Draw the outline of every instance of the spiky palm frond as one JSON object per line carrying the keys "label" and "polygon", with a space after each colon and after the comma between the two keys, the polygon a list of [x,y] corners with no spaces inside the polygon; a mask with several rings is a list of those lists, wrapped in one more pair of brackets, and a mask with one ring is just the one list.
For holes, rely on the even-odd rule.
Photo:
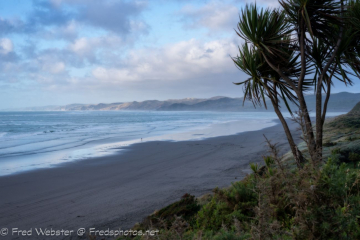
{"label": "spiky palm frond", "polygon": [[345,34],[347,41],[346,49],[343,51],[344,53],[342,58],[346,65],[353,70],[356,75],[360,78],[360,0],[350,0],[346,14],[346,20],[347,30]]}
{"label": "spiky palm frond", "polygon": [[283,8],[286,13],[288,22],[289,21],[298,31],[302,31],[298,28],[304,27],[306,28],[302,30],[309,33],[311,37],[315,37],[320,38],[327,40],[334,39],[334,27],[341,25],[343,22],[341,16],[342,9],[342,5],[341,1],[327,0],[280,0],[279,3]]}
{"label": "spiky palm frond", "polygon": [[236,67],[246,73],[250,77],[246,80],[242,82],[233,84],[239,85],[243,85],[244,101],[247,99],[251,101],[256,108],[256,105],[261,105],[262,101],[266,108],[266,101],[265,97],[266,93],[265,85],[262,73],[260,72],[264,72],[264,62],[262,59],[260,54],[256,53],[255,48],[249,49],[248,44],[244,44],[241,49],[239,46],[239,55],[231,59],[234,61]]}
{"label": "spiky palm frond", "polygon": [[[297,98],[290,87],[287,82],[282,80],[278,73],[275,71],[267,64],[262,55],[255,47],[249,47],[248,44],[244,44],[239,50],[239,56],[232,58],[232,59],[238,69],[246,73],[250,77],[243,82],[235,83],[237,85],[243,85],[244,100],[251,100],[254,106],[263,104],[266,108],[266,100],[265,96],[273,100],[278,107],[281,99],[285,104],[290,113],[292,112],[288,103],[289,101],[297,105]],[[296,65],[296,61],[293,60],[288,62],[290,62]]]}
{"label": "spiky palm frond", "polygon": [[[266,106],[265,95],[276,102],[273,102],[278,106],[281,99],[284,102],[290,113],[292,113],[288,102],[298,104],[298,100],[295,94],[293,86],[298,86],[298,76],[301,71],[301,66],[299,60],[299,55],[294,47],[291,35],[292,30],[289,25],[285,20],[285,13],[278,10],[263,9],[259,10],[256,5],[247,5],[242,12],[238,27],[237,34],[247,42],[239,50],[240,55],[233,59],[236,66],[251,77],[246,80],[235,84],[243,86],[244,98],[252,101],[255,106],[262,103]],[[287,77],[287,81],[284,79],[267,63],[268,61],[275,65],[280,67],[283,76]],[[306,90],[311,86],[312,80],[306,79],[303,85],[303,89]],[[308,75],[313,69],[310,65],[307,71]]]}
{"label": "spiky palm frond", "polygon": [[353,48],[358,48],[357,41],[359,40],[356,40],[357,36],[353,32],[351,27],[344,31],[344,37],[340,45],[339,50],[336,56],[334,64],[330,67],[330,72],[334,72],[334,78],[342,82],[346,85],[352,85],[353,83],[351,77],[355,76],[358,71],[355,69],[360,69],[360,61],[359,56]]}
{"label": "spiky palm frond", "polygon": [[[323,81],[320,87],[325,90],[325,86],[333,85],[332,77],[348,85],[352,85],[351,77],[357,75],[360,69],[359,51],[360,49],[360,0],[350,0],[347,5],[341,6],[341,1],[326,1],[284,0],[280,2],[285,9],[289,19],[292,24],[297,24],[298,28],[300,27],[300,21],[304,20],[306,31],[312,34],[312,38],[306,42],[306,58],[313,64],[314,70],[313,84],[316,91],[317,83],[316,79],[320,76],[325,66],[330,60],[338,38],[340,34],[340,30],[341,26],[347,26],[343,29],[342,38],[335,59],[331,63],[327,73],[325,73]],[[312,25],[320,27],[321,33],[312,31]],[[306,19],[307,15],[303,16],[301,12],[312,12],[309,19]],[[329,17],[325,26],[324,18],[320,17],[320,13]],[[310,26],[305,21],[311,22]],[[325,36],[325,32],[331,36]],[[314,11],[319,13],[314,15]],[[322,7],[317,7],[322,4]],[[343,7],[343,13],[341,13]],[[296,10],[298,14],[295,14]]]}
{"label": "spiky palm frond", "polygon": [[[329,91],[329,85],[334,86],[334,80],[338,80],[342,82],[346,85],[352,85],[353,83],[350,76],[355,76],[353,71],[349,71],[350,65],[346,64],[349,60],[346,59],[352,58],[351,54],[346,54],[348,48],[348,44],[353,40],[348,36],[342,41],[340,45],[339,50],[334,61],[330,66],[328,71],[325,75],[320,87],[326,92]],[[314,68],[313,82],[315,91],[317,87],[317,79],[321,74],[327,62],[330,57],[331,50],[331,46],[328,45],[321,39],[314,37],[313,44],[310,49],[308,55],[309,58],[313,64]],[[347,36],[347,34],[344,35]]]}
{"label": "spiky palm frond", "polygon": [[[299,54],[296,52],[297,48],[295,39],[292,36],[293,29],[288,21],[287,22],[285,12],[278,9],[273,10],[269,9],[258,9],[256,4],[246,5],[246,6],[242,11],[240,15],[240,20],[237,27],[237,34],[247,42],[252,44],[258,51],[266,57],[266,59],[274,65],[280,68],[281,70],[286,76],[293,77],[295,82],[301,69],[298,60]],[[312,69],[310,66],[307,70],[308,74]],[[304,85],[310,85],[307,81]]]}
{"label": "spiky palm frond", "polygon": [[354,31],[356,34],[360,32],[360,1],[358,0],[350,0],[348,6],[348,8],[346,14],[347,19],[346,23],[352,26]]}
{"label": "spiky palm frond", "polygon": [[289,44],[289,39],[284,38],[289,35],[292,31],[289,24],[287,24],[285,20],[285,13],[279,10],[262,9],[259,11],[256,5],[251,4],[246,6],[242,11],[240,15],[240,19],[237,28],[237,34],[247,42],[253,44],[256,48],[264,50],[274,55],[281,53],[281,49],[278,48],[279,44]]}
{"label": "spiky palm frond", "polygon": [[[301,83],[301,91],[307,90],[312,87],[325,89],[332,84],[332,77],[347,84],[352,84],[351,77],[360,72],[360,0],[350,0],[349,4],[344,6],[343,1],[325,0],[280,0],[283,10],[258,9],[256,5],[248,5],[242,10],[236,33],[247,42],[239,51],[240,55],[233,60],[238,68],[251,77],[237,85],[243,85],[246,98],[251,100],[255,106],[262,103],[266,106],[264,96],[272,97],[283,100],[287,105],[287,100],[297,104],[297,98],[294,92],[299,85],[298,81],[301,73],[305,74],[305,78]],[[299,35],[296,39],[292,34],[295,30],[299,31],[302,24],[302,31],[312,36],[305,41],[305,70],[300,61],[300,48]],[[319,75],[323,75],[321,86],[317,86]],[[335,45],[339,45],[337,51],[334,51]],[[338,39],[342,35],[343,40],[338,42]],[[345,21],[348,26],[343,28]],[[274,71],[274,65],[278,71]],[[327,69],[325,75],[323,69]]]}

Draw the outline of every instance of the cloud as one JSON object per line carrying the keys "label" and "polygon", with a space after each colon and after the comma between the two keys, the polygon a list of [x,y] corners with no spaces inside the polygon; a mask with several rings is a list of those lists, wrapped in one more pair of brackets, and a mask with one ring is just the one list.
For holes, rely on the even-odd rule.
{"label": "cloud", "polygon": [[138,1],[119,1],[105,0],[101,1],[93,0],[32,0],[33,6],[27,15],[12,19],[8,19],[0,18],[0,35],[14,33],[32,35],[39,35],[56,38],[72,39],[77,36],[77,32],[83,27],[92,28],[101,31],[111,32],[123,37],[133,34],[141,35],[142,34],[147,34],[150,28],[145,21],[141,19],[141,15],[147,6],[146,2]]}
{"label": "cloud", "polygon": [[[122,39],[112,34],[104,37],[82,38],[77,38],[63,49],[47,49],[30,53],[32,58],[21,64],[22,74],[26,79],[30,79],[41,85],[43,89],[54,91],[55,90],[76,89],[80,91],[84,89],[105,89],[110,90],[125,87],[143,89],[147,89],[149,84],[154,88],[162,86],[173,86],[180,83],[190,83],[195,86],[207,85],[210,80],[214,82],[221,75],[222,79],[226,75],[238,73],[229,56],[237,53],[237,43],[230,38],[204,42],[194,39],[166,45],[162,47],[143,48],[130,50],[124,57],[121,49]],[[70,73],[75,69],[80,73],[75,76]],[[235,80],[227,79],[229,85]]]}
{"label": "cloud", "polygon": [[11,33],[16,32],[23,31],[25,23],[22,20],[18,19],[8,19],[0,18],[0,35],[2,36]]}
{"label": "cloud", "polygon": [[5,55],[13,51],[13,44],[11,40],[7,38],[4,38],[0,39],[0,54]]}
{"label": "cloud", "polygon": [[[101,62],[87,66],[85,73],[81,76],[74,76],[68,73],[71,64],[67,63],[64,70],[57,73],[49,74],[50,66],[44,66],[48,71],[36,71],[30,77],[39,84],[39,88],[46,92],[63,93],[77,93],[84,96],[84,102],[99,101],[119,101],[119,99],[138,100],[192,97],[208,97],[218,95],[229,95],[238,96],[240,89],[231,83],[240,80],[243,74],[234,67],[229,55],[236,56],[237,48],[237,43],[230,39],[225,38],[212,41],[202,41],[194,39],[166,45],[162,47],[144,48],[131,50],[126,57],[109,56],[108,63]],[[53,59],[54,64],[61,59]],[[101,99],[93,98],[102,95]]]}
{"label": "cloud", "polygon": [[105,29],[121,34],[127,35],[134,31],[138,30],[147,32],[146,23],[142,21],[134,18],[139,16],[146,6],[147,5],[141,2],[131,1],[130,2],[124,1],[86,1],[86,5],[80,8],[83,10],[80,13],[79,20],[83,22],[87,23],[93,26],[98,27]]}
{"label": "cloud", "polygon": [[38,33],[37,39],[38,38],[40,38],[51,41],[54,40],[64,39],[68,41],[72,41],[78,37],[83,25],[78,22],[74,20],[71,20],[64,25],[51,28],[42,29],[42,31]]}
{"label": "cloud", "polygon": [[235,43],[229,40],[221,40],[205,42],[201,42],[194,39],[188,41],[184,41],[169,45],[162,48],[149,48],[131,51],[126,59],[122,61],[119,67],[114,66],[110,67],[98,66],[92,70],[92,76],[102,82],[122,83],[130,81],[143,81],[147,80],[166,81],[178,81],[184,79],[193,79],[202,78],[213,74],[217,74],[226,71],[233,71],[235,69],[229,56],[237,51],[237,47]]}
{"label": "cloud", "polygon": [[185,28],[193,28],[191,29],[200,28],[206,28],[212,31],[224,31],[233,29],[235,27],[238,20],[239,9],[232,4],[225,4],[221,2],[213,1],[201,7],[196,7],[193,5],[187,5],[182,8],[179,13],[184,16],[180,19],[184,24]]}
{"label": "cloud", "polygon": [[3,70],[9,69],[9,66],[14,64],[19,61],[19,57],[14,51],[14,45],[12,40],[8,38],[1,38],[0,41],[0,71]]}
{"label": "cloud", "polygon": [[64,71],[65,69],[65,64],[62,62],[57,62],[55,63],[47,63],[43,65],[43,68],[44,70],[54,74],[60,73]]}
{"label": "cloud", "polygon": [[67,58],[67,61],[72,61],[76,59],[77,63],[80,63],[86,61],[93,64],[106,64],[107,60],[113,58],[115,62],[119,57],[118,53],[122,51],[126,47],[130,44],[117,35],[111,34],[103,36],[97,37],[83,37],[75,39],[62,51],[62,55]]}
{"label": "cloud", "polygon": [[257,3],[255,4],[266,7],[275,8],[279,7],[280,5],[278,0],[255,0],[257,1],[251,0],[236,0],[236,2],[251,4],[251,3],[253,4]]}
{"label": "cloud", "polygon": [[24,71],[42,71],[42,62],[62,62],[71,67],[72,68],[82,68],[94,64],[105,64],[110,59],[114,60],[120,57],[117,55],[122,52],[124,48],[128,46],[127,42],[123,41],[123,39],[113,34],[109,34],[104,36],[94,37],[79,37],[72,40],[62,47],[56,47],[38,48],[36,43],[34,41],[30,41],[25,45],[21,46],[20,49],[23,57]]}
{"label": "cloud", "polygon": [[51,47],[43,49],[39,49],[34,42],[30,41],[26,45],[19,48],[22,54],[21,60],[15,53],[12,41],[7,38],[0,39],[0,55],[3,55],[0,59],[0,81],[3,82],[12,79],[11,81],[14,82],[21,80],[26,81],[31,81],[39,84],[46,89],[55,89],[60,86],[69,85],[69,88],[75,87],[70,85],[76,83],[75,78],[70,73],[75,70],[83,73],[83,79],[86,74],[86,69],[93,65],[107,65],[107,58],[112,59],[108,61],[118,61],[120,58],[118,55],[126,44],[121,38],[113,34],[103,36],[97,37],[81,37],[75,39],[63,48]]}
{"label": "cloud", "polygon": [[49,1],[39,0],[33,0],[34,7],[33,10],[27,19],[27,27],[32,30],[38,28],[42,26],[61,26],[65,25],[73,19],[77,19],[77,13],[66,8],[56,7],[53,3]]}
{"label": "cloud", "polygon": [[197,29],[204,28],[208,29],[210,33],[215,32],[219,32],[230,31],[235,28],[239,20],[239,15],[241,8],[238,4],[243,4],[244,7],[246,3],[247,4],[256,4],[263,7],[280,7],[278,0],[239,0],[227,1],[213,0],[201,5],[195,4],[187,4],[177,13],[182,16],[180,21],[183,22],[185,29]]}
{"label": "cloud", "polygon": [[71,27],[70,23],[76,23],[113,32],[124,36],[129,34],[136,30],[141,30],[141,32],[147,32],[147,24],[139,18],[139,17],[147,5],[143,2],[137,1],[115,1],[105,0],[101,1],[93,0],[54,0],[50,1],[38,0],[34,0],[35,9],[28,18],[28,26],[55,26],[62,27],[66,26]]}
{"label": "cloud", "polygon": [[[143,48],[129,51],[125,58],[121,53],[121,47],[122,40],[114,35],[105,37],[87,38],[79,38],[75,40],[62,50],[53,48],[29,53],[32,57],[18,65],[23,77],[39,83],[46,89],[70,88],[79,90],[83,88],[86,81],[86,88],[99,89],[107,89],[117,87],[133,85],[142,85],[146,82],[156,86],[170,84],[177,82],[190,81],[197,85],[205,84],[206,79],[212,78],[218,74],[227,73],[233,73],[237,71],[229,56],[236,54],[237,44],[230,39],[224,39],[204,42],[194,39],[179,42],[156,48]],[[75,77],[70,74],[71,69],[84,69],[81,76]],[[8,65],[8,69],[2,73],[14,74],[14,65]]]}
{"label": "cloud", "polygon": [[88,42],[87,38],[79,38],[81,39],[76,39],[75,42],[70,45],[70,49],[75,52],[79,54],[81,54],[85,53],[89,51],[89,40]]}

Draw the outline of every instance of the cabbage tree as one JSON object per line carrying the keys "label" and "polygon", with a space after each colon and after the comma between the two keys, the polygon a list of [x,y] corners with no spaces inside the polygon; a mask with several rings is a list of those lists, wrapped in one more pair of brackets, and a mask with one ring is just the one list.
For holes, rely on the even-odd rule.
{"label": "cabbage tree", "polygon": [[[261,104],[266,105],[266,99],[269,99],[284,128],[292,152],[299,166],[304,160],[294,141],[293,136],[282,114],[280,107],[280,101],[284,102],[289,112],[293,113],[289,103],[293,103],[299,109],[301,121],[304,125],[304,138],[308,148],[311,160],[315,163],[322,160],[322,149],[323,127],[326,115],[327,105],[331,96],[331,88],[334,81],[339,81],[347,85],[352,85],[352,77],[359,77],[360,65],[359,55],[360,51],[360,5],[359,0],[280,0],[280,9],[260,8],[253,4],[246,6],[241,12],[236,32],[245,42],[239,49],[239,55],[232,58],[235,64],[239,69],[247,74],[249,78],[237,84],[243,86],[244,99],[251,100],[255,106]],[[310,118],[309,110],[305,101],[305,95],[310,91],[314,91],[316,98],[316,119],[314,127]],[[325,94],[325,101],[322,103],[322,94]]]}

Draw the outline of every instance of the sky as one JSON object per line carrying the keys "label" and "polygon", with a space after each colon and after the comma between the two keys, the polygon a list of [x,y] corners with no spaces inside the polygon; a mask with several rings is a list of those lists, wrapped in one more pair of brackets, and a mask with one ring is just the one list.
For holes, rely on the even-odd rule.
{"label": "sky", "polygon": [[[235,32],[240,10],[247,3],[256,2],[251,0],[141,0],[137,1],[123,0],[13,0],[0,2],[0,109],[35,106],[62,105],[74,103],[103,103],[150,100],[154,99],[161,100],[193,97],[202,98],[217,96],[242,97],[242,88],[232,83],[243,81],[247,77],[235,67],[230,57],[238,55],[238,47],[242,42]],[[352,88],[336,85],[335,91],[360,92],[360,84],[356,83]],[[279,5],[276,0],[258,0],[257,4],[263,7],[275,7]]]}

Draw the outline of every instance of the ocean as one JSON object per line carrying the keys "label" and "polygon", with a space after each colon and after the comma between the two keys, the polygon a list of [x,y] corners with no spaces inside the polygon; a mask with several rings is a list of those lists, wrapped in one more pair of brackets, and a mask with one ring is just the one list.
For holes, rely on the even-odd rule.
{"label": "ocean", "polygon": [[[114,154],[120,151],[131,144],[152,141],[166,140],[171,141],[196,140],[207,138],[234,134],[246,131],[258,130],[275,125],[276,115],[272,112],[190,112],[130,111],[66,111],[58,112],[50,111],[48,112],[0,112],[0,176],[8,175],[41,168],[56,167],[63,163]],[[328,116],[335,116],[344,113],[329,113]]]}

